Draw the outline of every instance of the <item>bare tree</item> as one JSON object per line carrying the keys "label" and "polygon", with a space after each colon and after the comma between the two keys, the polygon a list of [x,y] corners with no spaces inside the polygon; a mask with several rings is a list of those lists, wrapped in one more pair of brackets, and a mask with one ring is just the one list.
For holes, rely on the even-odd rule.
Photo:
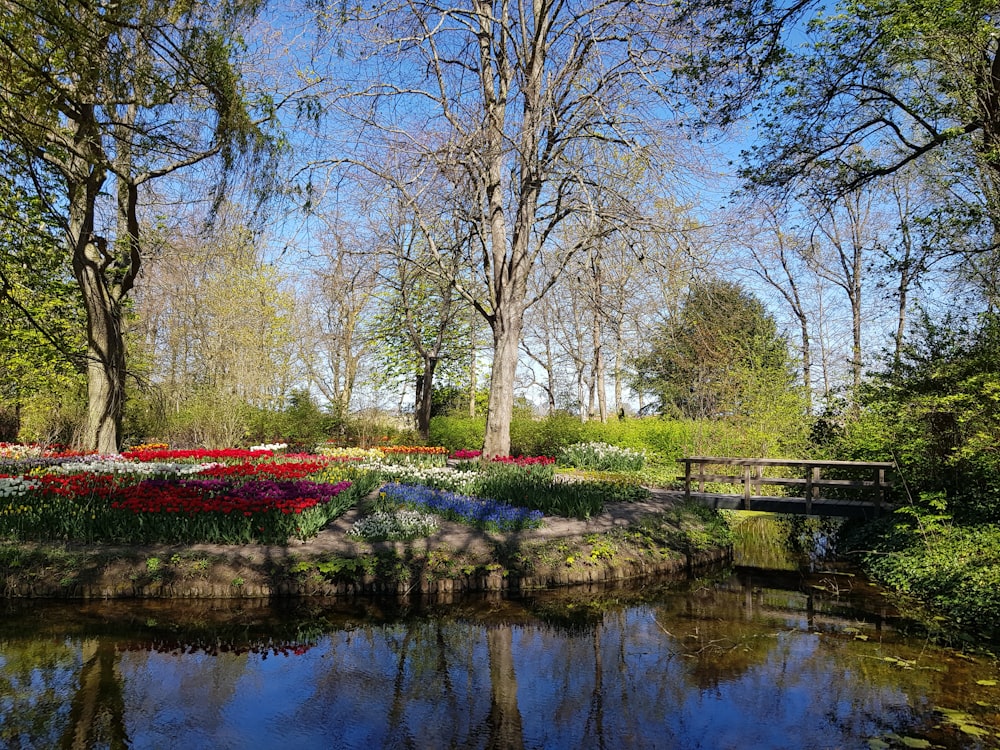
{"label": "bare tree", "polygon": [[757,232],[747,232],[743,244],[752,262],[749,269],[754,276],[765,282],[779,294],[798,327],[798,347],[807,411],[811,413],[813,388],[811,311],[806,302],[805,289],[809,287],[814,276],[812,270],[805,261],[807,255],[808,239],[784,228],[783,216],[773,207],[763,207],[760,217],[754,217],[762,225]]}
{"label": "bare tree", "polygon": [[852,395],[860,388],[863,372],[863,322],[866,299],[863,294],[865,273],[870,270],[875,259],[885,246],[887,231],[885,219],[875,193],[868,191],[850,193],[835,203],[812,207],[813,230],[807,252],[810,263],[817,274],[841,290],[850,307],[851,323],[851,355],[849,361]]}
{"label": "bare tree", "polygon": [[[611,0],[580,5],[553,0],[469,0],[459,4],[404,0],[380,3],[359,25],[364,37],[362,62],[370,75],[352,89],[343,110],[359,128],[361,140],[353,156],[336,161],[366,169],[413,206],[419,206],[421,191],[444,174],[456,193],[473,200],[455,207],[454,219],[467,227],[474,256],[467,259],[478,283],[456,281],[456,287],[491,326],[494,348],[485,444],[486,455],[508,454],[516,369],[531,276],[545,256],[552,274],[537,287],[539,296],[551,289],[571,256],[594,239],[595,233],[634,214],[636,208],[613,190],[628,183],[627,171],[599,154],[605,149],[630,149],[650,159],[657,129],[646,106],[655,99],[651,84],[668,64],[663,44],[668,13],[657,3]],[[580,243],[561,244],[555,230],[571,215],[591,227]],[[438,272],[447,276],[447,254],[431,242],[439,258]],[[592,198],[598,183],[606,197],[599,203]],[[417,222],[430,225],[430,217],[417,213]]]}
{"label": "bare tree", "polygon": [[300,340],[300,353],[310,384],[318,390],[337,414],[345,414],[350,410],[352,398],[366,356],[371,349],[370,326],[380,282],[380,256],[351,249],[360,242],[353,233],[345,233],[343,226],[327,234],[328,239],[321,249],[320,263],[309,273],[306,285],[306,303],[301,315],[306,335]]}

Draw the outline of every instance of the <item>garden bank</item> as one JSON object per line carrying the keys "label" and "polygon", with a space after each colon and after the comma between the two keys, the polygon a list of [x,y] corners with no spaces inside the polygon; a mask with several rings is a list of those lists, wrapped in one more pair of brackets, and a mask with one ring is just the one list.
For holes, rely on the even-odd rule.
{"label": "garden bank", "polygon": [[648,501],[608,504],[602,514],[583,520],[549,516],[541,527],[505,533],[478,530],[459,523],[443,522],[434,534],[408,542],[359,542],[345,533],[365,509],[352,508],[311,539],[282,546],[205,544],[125,546],[42,543],[7,543],[0,545],[0,584],[3,596],[93,599],[160,597],[200,598],[330,596],[369,593],[403,595],[537,589],[585,583],[618,582],[657,576],[685,576],[695,569],[731,559],[728,531],[723,521],[709,511],[684,505],[679,493],[654,489]]}

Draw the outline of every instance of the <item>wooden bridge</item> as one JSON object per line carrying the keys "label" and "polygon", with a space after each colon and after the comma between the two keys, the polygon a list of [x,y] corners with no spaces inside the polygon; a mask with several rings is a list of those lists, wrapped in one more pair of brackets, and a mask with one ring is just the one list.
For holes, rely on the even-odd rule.
{"label": "wooden bridge", "polygon": [[[885,493],[893,485],[887,474],[896,468],[893,462],[822,461],[721,457],[691,457],[678,460],[684,467],[684,498],[718,509],[738,509],[793,514],[870,518],[893,507],[885,503]],[[740,488],[736,493],[706,491],[706,483],[719,483]],[[801,496],[786,496],[788,488],[801,490]],[[761,494],[763,487],[776,487],[774,494]]]}

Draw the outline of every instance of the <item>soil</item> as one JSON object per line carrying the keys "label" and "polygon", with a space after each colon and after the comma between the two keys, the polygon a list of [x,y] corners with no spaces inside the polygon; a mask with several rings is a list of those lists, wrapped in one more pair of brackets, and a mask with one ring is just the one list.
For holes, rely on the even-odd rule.
{"label": "soil", "polygon": [[345,533],[364,510],[352,509],[308,541],[293,541],[286,546],[197,544],[143,546],[21,544],[0,546],[0,584],[6,597],[113,598],[163,597],[184,598],[257,597],[339,595],[356,593],[435,594],[469,591],[529,589],[687,573],[695,567],[729,559],[731,552],[725,545],[699,549],[690,544],[677,514],[672,513],[682,494],[654,489],[649,501],[609,504],[603,514],[586,520],[547,517],[540,528],[508,533],[486,532],[443,520],[435,534],[415,541],[370,543],[352,540]]}

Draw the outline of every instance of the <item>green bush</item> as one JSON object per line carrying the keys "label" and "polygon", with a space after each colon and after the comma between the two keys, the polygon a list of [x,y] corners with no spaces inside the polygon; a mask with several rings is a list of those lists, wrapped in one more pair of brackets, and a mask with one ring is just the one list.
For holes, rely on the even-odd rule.
{"label": "green bush", "polygon": [[[511,428],[511,452],[516,455],[541,455],[556,456],[563,447],[582,442],[602,442],[621,447],[645,451],[649,462],[658,465],[673,464],[677,459],[692,455],[708,455],[789,458],[804,458],[807,454],[807,422],[802,418],[795,429],[736,421],[706,420],[682,420],[655,418],[616,419],[605,423],[594,421],[582,422],[576,417],[562,413],[540,419],[514,418]],[[481,418],[444,416],[432,418],[430,430],[430,444],[446,446],[450,451],[482,447],[485,433],[485,420]]]}
{"label": "green bush", "polygon": [[564,413],[559,413],[542,419],[526,418],[515,419],[511,426],[511,451],[514,455],[535,456],[555,456],[562,447],[585,440],[584,434],[586,425],[577,418]]}
{"label": "green bush", "polygon": [[484,442],[485,434],[485,419],[453,416],[438,416],[431,419],[429,434],[429,444],[446,447],[451,452],[458,450],[472,450],[481,448]]}
{"label": "green bush", "polygon": [[990,525],[975,527],[940,526],[932,533],[921,533],[916,527],[887,520],[882,522],[880,536],[874,534],[869,526],[866,537],[858,536],[844,540],[854,546],[872,549],[863,559],[864,567],[870,575],[897,590],[914,596],[948,618],[961,630],[978,633],[992,639],[1000,638],[1000,627],[997,616],[1000,611],[1000,526]]}

